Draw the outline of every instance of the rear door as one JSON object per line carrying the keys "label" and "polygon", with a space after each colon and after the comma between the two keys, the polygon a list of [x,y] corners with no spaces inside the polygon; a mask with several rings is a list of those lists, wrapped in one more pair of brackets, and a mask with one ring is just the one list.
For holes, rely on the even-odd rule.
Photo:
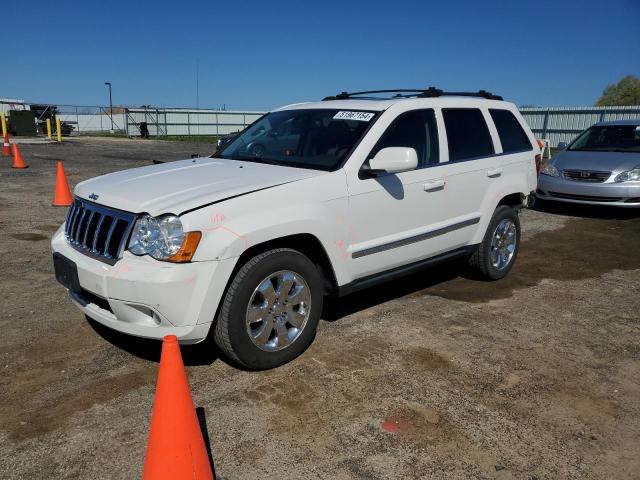
{"label": "rear door", "polygon": [[481,108],[442,108],[442,119],[447,138],[448,154],[447,161],[442,168],[446,169],[446,200],[451,217],[451,224],[463,227],[455,230],[455,237],[451,239],[457,244],[467,244],[471,242],[479,227],[485,199],[491,183],[496,181],[502,175],[501,160],[496,151],[492,135],[489,128],[488,113]]}
{"label": "rear door", "polygon": [[523,172],[526,172],[527,180],[530,190],[534,188],[536,179],[535,164],[535,156],[538,152],[534,151],[534,147],[530,138],[525,130],[524,121],[519,114],[517,115],[508,109],[494,108],[490,108],[489,113],[495,126],[499,139],[502,158],[503,181],[509,182],[516,185],[519,184],[514,181],[508,180],[512,177],[516,179],[522,178]]}

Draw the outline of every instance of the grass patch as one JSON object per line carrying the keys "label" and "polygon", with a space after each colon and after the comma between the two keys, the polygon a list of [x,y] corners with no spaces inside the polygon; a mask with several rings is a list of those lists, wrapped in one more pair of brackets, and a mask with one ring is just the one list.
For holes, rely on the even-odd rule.
{"label": "grass patch", "polygon": [[[217,141],[220,135],[180,135],[158,136],[150,135],[149,140],[156,140],[179,141],[199,143],[217,144]],[[127,135],[123,132],[115,132],[112,134],[108,132],[79,132],[79,136],[103,137],[126,138],[142,138],[138,135]]]}
{"label": "grass patch", "polygon": [[216,143],[220,135],[171,135],[169,136],[161,136],[155,137],[153,136],[149,138],[160,140],[177,141],[195,142],[216,144]]}
{"label": "grass patch", "polygon": [[562,151],[561,149],[554,148],[550,148],[550,153],[552,158],[554,157]]}
{"label": "grass patch", "polygon": [[80,132],[76,132],[71,136],[96,137],[110,137],[123,138],[127,138],[127,135],[123,132],[117,131],[112,134],[108,132],[90,131],[85,132],[81,131]]}

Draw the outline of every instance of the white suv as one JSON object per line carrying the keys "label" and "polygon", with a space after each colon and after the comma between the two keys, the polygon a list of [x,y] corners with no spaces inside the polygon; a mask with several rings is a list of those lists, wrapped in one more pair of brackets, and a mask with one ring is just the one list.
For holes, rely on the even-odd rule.
{"label": "white suv", "polygon": [[[528,203],[537,180],[535,139],[514,105],[486,92],[448,93],[432,88],[426,90],[378,91],[339,94],[319,102],[290,105],[264,115],[212,156],[143,167],[105,175],[78,184],[67,219],[52,239],[56,277],[69,290],[73,302],[91,319],[127,334],[158,339],[175,333],[183,344],[205,340],[211,329],[218,347],[233,361],[252,369],[270,368],[290,361],[306,349],[314,337],[325,295],[343,295],[445,260],[464,256],[488,280],[503,278],[514,264],[521,234],[517,211]],[[385,92],[397,93],[391,98],[378,98]]]}

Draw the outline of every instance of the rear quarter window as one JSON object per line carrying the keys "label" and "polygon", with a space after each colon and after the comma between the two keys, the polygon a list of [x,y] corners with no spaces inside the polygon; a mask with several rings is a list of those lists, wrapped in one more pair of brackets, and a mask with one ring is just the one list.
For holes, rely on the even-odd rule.
{"label": "rear quarter window", "polygon": [[488,156],[495,153],[491,136],[483,115],[479,109],[443,109],[442,112],[447,136],[450,161],[459,161],[479,157]]}
{"label": "rear quarter window", "polygon": [[502,146],[504,153],[509,153],[527,151],[532,150],[532,146],[527,135],[519,122],[513,113],[509,110],[495,109],[490,109],[489,111],[497,130]]}

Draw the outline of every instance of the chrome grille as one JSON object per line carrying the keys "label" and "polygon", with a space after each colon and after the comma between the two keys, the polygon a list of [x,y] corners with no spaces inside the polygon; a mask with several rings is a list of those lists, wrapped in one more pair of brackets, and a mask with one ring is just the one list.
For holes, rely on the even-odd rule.
{"label": "chrome grille", "polygon": [[79,199],[75,199],[67,215],[65,230],[66,239],[76,249],[88,255],[110,264],[114,264],[119,259],[127,241],[136,216],[130,213],[101,206]]}
{"label": "chrome grille", "polygon": [[569,180],[586,182],[599,183],[605,182],[611,175],[611,171],[601,171],[579,170],[564,170],[564,177]]}

